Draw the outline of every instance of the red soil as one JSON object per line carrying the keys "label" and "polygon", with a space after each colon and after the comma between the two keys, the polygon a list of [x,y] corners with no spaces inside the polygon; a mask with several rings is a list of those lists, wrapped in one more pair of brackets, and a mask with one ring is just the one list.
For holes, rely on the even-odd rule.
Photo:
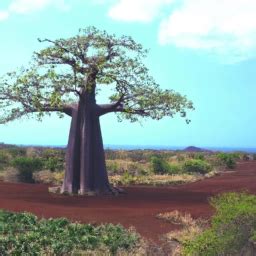
{"label": "red soil", "polygon": [[152,187],[126,187],[127,194],[114,197],[109,196],[89,197],[71,197],[59,195],[49,194],[46,185],[36,184],[20,184],[0,183],[0,208],[7,209],[13,211],[26,211],[31,212],[40,217],[66,217],[72,220],[79,221],[86,223],[119,223],[127,227],[134,226],[139,233],[146,238],[158,241],[158,236],[178,227],[154,218],[157,213],[175,210],[191,213],[193,217],[208,217],[212,215],[213,211],[208,202],[209,197],[218,193],[229,191],[236,191],[247,190],[252,193],[256,193],[256,161],[239,163],[235,172],[228,172],[218,176],[190,184],[173,187],[162,187],[158,188]]}

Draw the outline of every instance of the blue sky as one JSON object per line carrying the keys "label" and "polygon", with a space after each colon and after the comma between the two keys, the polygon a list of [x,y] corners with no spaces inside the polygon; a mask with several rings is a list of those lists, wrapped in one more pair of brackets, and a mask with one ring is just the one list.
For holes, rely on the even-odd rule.
{"label": "blue sky", "polygon": [[[92,25],[118,35],[131,35],[136,41],[141,43],[150,50],[145,62],[157,82],[164,88],[173,89],[185,95],[194,102],[196,110],[188,115],[192,122],[188,125],[178,115],[175,119],[165,118],[160,121],[147,121],[140,124],[131,124],[127,122],[118,123],[114,115],[105,116],[101,119],[103,136],[105,144],[112,144],[182,146],[194,145],[208,147],[256,147],[255,141],[256,137],[256,109],[254,105],[256,96],[256,79],[255,75],[256,53],[256,4],[255,0],[95,0],[6,0],[0,2],[0,32],[1,36],[0,45],[0,75],[13,70],[29,62],[33,52],[44,47],[36,38],[48,38],[52,39],[65,38],[77,34],[78,29]],[[7,143],[24,144],[59,145],[66,145],[70,121],[69,117],[62,119],[53,116],[38,122],[32,119],[14,122],[0,126],[0,141]]]}

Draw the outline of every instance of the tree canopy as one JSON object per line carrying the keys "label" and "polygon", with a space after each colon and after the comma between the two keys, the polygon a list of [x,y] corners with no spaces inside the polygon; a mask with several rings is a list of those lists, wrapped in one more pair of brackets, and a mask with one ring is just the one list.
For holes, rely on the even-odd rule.
{"label": "tree canopy", "polygon": [[39,39],[40,42],[48,44],[46,48],[34,53],[31,63],[27,67],[5,74],[0,81],[0,124],[35,113],[40,120],[43,115],[57,112],[61,117],[64,113],[71,116],[72,106],[76,105],[79,98],[85,89],[97,92],[107,86],[114,86],[114,91],[108,104],[99,105],[99,116],[113,111],[117,113],[120,120],[125,119],[136,121],[140,118],[150,118],[159,120],[165,116],[173,117],[177,113],[186,118],[186,111],[193,108],[193,104],[184,96],[172,90],[163,90],[155,81],[142,61],[148,51],[143,49],[142,45],[137,43],[129,36],[118,37],[99,30],[93,27],[80,30],[78,35],[70,38],[53,40],[45,39]]}

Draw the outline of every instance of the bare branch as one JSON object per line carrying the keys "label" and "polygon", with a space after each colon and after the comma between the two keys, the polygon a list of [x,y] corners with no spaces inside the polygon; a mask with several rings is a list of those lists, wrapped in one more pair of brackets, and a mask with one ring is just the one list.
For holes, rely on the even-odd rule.
{"label": "bare branch", "polygon": [[109,104],[104,104],[98,105],[98,114],[99,116],[112,112],[118,112],[119,109],[123,108],[123,100],[125,95],[123,94],[122,94],[119,99],[115,103]]}

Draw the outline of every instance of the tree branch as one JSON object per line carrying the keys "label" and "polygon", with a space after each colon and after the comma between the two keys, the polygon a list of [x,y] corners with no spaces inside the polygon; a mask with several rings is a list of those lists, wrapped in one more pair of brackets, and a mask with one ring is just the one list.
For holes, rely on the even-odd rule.
{"label": "tree branch", "polygon": [[109,113],[113,112],[117,112],[121,109],[123,108],[123,100],[125,95],[123,93],[120,98],[119,98],[117,102],[110,104],[104,104],[98,105],[98,114],[99,116]]}
{"label": "tree branch", "polygon": [[[62,112],[68,115],[68,116],[72,116],[72,113],[73,109],[72,105],[66,105],[62,107],[53,107],[45,105],[42,109],[41,111],[46,112]],[[33,111],[36,112],[40,112],[37,110]]]}

